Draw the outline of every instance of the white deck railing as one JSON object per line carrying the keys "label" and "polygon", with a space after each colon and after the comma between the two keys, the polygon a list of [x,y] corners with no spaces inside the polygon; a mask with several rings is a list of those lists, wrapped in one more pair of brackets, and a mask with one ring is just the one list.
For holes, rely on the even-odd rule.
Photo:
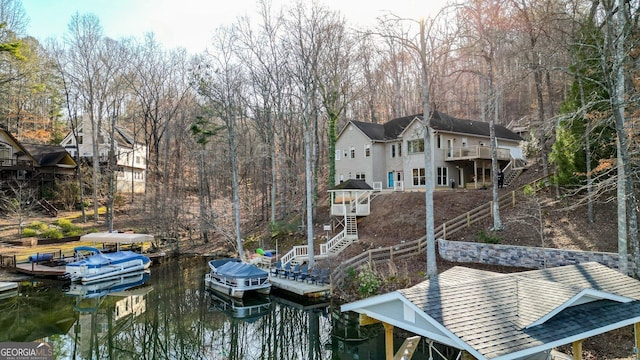
{"label": "white deck railing", "polygon": [[323,255],[328,254],[331,250],[333,248],[344,240],[346,231],[346,229],[345,229],[339,233],[331,239],[325,244],[320,244],[320,254]]}
{"label": "white deck railing", "polygon": [[290,262],[294,259],[300,257],[308,257],[308,246],[302,245],[298,246],[294,246],[289,252],[282,256],[280,260],[282,265],[284,265]]}

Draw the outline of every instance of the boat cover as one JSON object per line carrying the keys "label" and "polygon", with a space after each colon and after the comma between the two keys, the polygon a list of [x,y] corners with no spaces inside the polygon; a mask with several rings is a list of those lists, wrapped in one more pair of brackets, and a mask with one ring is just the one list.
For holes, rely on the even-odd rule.
{"label": "boat cover", "polygon": [[258,268],[254,265],[240,262],[228,262],[224,264],[217,267],[217,273],[222,276],[237,278],[263,278],[268,277],[268,272]]}
{"label": "boat cover", "polygon": [[122,251],[111,253],[100,253],[97,249],[89,247],[77,247],[73,250],[77,251],[81,250],[88,251],[95,250],[94,255],[85,258],[74,262],[68,263],[67,266],[88,266],[86,267],[94,268],[112,264],[114,265],[129,261],[138,259],[142,261],[142,264],[146,264],[151,260],[147,257],[130,251]]}

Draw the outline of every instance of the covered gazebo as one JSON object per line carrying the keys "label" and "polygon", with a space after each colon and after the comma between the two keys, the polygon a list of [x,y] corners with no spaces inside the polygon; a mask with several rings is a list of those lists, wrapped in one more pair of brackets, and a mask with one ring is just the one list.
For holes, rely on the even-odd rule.
{"label": "covered gazebo", "polygon": [[[454,267],[430,279],[408,288],[342,305],[341,310],[359,312],[361,325],[381,322],[385,327],[386,359],[394,359],[393,328],[397,327],[428,339],[430,344],[436,342],[459,349],[463,359],[475,358],[483,360],[548,359],[552,351],[559,346],[572,344],[574,359],[582,359],[582,343],[584,339],[634,324],[637,345],[640,340],[640,281],[634,279],[598,263],[587,263],[547,269],[505,274],[460,267]],[[636,349],[629,349],[629,354],[635,353],[638,358]]]}
{"label": "covered gazebo", "polygon": [[328,190],[331,203],[331,216],[338,216],[353,215],[358,216],[368,216],[370,213],[370,207],[371,195],[373,188],[363,180],[349,179]]}

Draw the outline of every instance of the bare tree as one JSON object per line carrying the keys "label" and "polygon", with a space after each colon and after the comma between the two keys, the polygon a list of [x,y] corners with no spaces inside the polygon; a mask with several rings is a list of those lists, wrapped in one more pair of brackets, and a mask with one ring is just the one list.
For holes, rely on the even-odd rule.
{"label": "bare tree", "polygon": [[7,185],[8,189],[4,191],[0,197],[0,209],[5,212],[8,216],[17,220],[19,228],[19,236],[22,237],[22,230],[24,226],[24,221],[33,214],[34,210],[38,203],[37,190],[27,181],[9,181]]}
{"label": "bare tree", "polygon": [[244,75],[233,52],[233,45],[237,39],[237,35],[232,28],[219,28],[216,33],[214,42],[217,46],[217,53],[208,55],[203,61],[204,65],[194,74],[198,93],[204,97],[214,116],[222,120],[226,128],[229,152],[229,160],[232,176],[233,207],[234,223],[237,250],[240,258],[244,257],[241,227],[238,169],[237,137],[238,139],[237,129],[238,119],[243,115],[242,106],[242,85],[244,81]]}

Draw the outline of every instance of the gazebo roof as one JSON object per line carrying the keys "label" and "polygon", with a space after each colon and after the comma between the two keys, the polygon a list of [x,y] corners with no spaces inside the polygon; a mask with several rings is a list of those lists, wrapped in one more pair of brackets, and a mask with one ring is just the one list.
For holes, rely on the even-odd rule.
{"label": "gazebo roof", "polygon": [[543,352],[556,347],[632,324],[640,321],[640,282],[596,262],[549,269],[503,274],[461,267],[454,267],[431,279],[408,288],[343,305],[341,311],[354,311],[439,342],[467,351],[478,359],[515,359]]}
{"label": "gazebo roof", "polygon": [[328,191],[335,190],[373,190],[373,188],[363,180],[349,179],[347,180],[342,182],[335,186],[331,189]]}

